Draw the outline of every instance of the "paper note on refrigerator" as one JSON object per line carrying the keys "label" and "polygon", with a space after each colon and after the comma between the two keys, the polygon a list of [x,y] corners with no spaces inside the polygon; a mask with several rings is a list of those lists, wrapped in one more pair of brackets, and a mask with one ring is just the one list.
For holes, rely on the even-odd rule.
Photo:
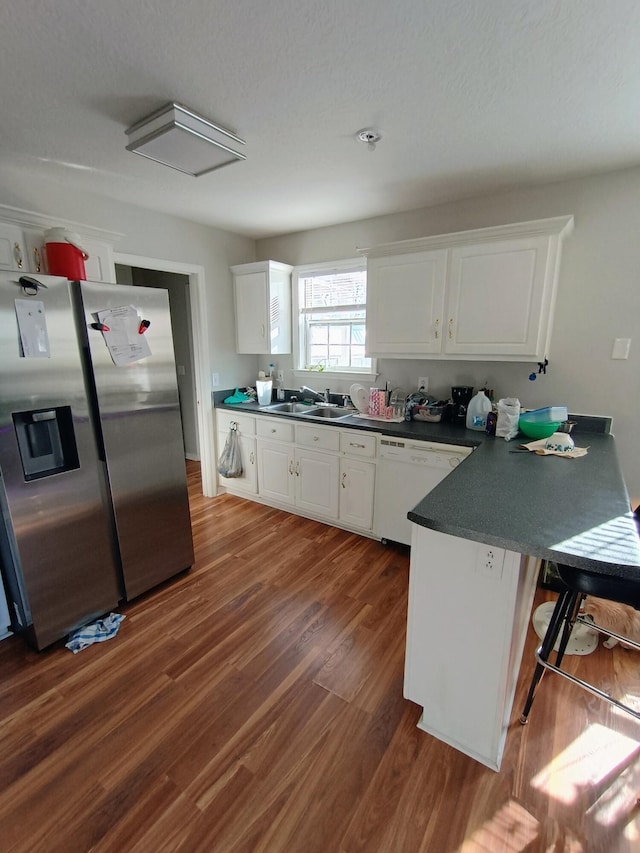
{"label": "paper note on refrigerator", "polygon": [[15,299],[15,307],[22,350],[22,357],[29,358],[50,358],[49,341],[46,322],[45,306],[42,301],[27,299]]}
{"label": "paper note on refrigerator", "polygon": [[135,307],[130,305],[98,311],[98,321],[107,328],[102,333],[112,359],[116,366],[124,366],[145,358],[152,354],[146,335],[140,332],[142,322]]}

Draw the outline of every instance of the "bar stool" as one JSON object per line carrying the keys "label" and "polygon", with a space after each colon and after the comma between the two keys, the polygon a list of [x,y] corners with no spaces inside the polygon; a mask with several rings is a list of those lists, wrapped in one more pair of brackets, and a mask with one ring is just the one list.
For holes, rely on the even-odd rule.
{"label": "bar stool", "polygon": [[[557,564],[557,570],[564,587],[560,593],[544,638],[536,651],[537,663],[520,721],[525,726],[538,685],[547,668],[640,720],[640,713],[615,699],[599,688],[561,669],[560,667],[575,621],[597,629],[601,633],[625,642],[640,650],[640,644],[601,626],[578,614],[584,598],[589,595],[634,607],[640,611],[640,568],[636,579],[595,574],[583,569]],[[548,661],[561,630],[562,636],[554,665]]]}

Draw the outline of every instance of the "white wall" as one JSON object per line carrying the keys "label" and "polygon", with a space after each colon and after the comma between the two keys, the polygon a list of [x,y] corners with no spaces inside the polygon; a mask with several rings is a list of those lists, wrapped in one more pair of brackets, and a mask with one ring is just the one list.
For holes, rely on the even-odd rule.
{"label": "white wall", "polygon": [[[504,363],[380,360],[378,383],[391,382],[411,390],[416,386],[418,374],[430,376],[430,393],[448,397],[451,384],[490,385],[499,396],[517,396],[525,407],[566,404],[572,412],[612,416],[619,456],[630,495],[640,497],[640,454],[637,449],[640,403],[640,168],[603,175],[350,223],[257,242],[257,259],[272,259],[295,265],[357,256],[357,249],[392,241],[568,214],[575,215],[575,229],[564,245],[548,374],[530,383],[528,375],[537,365]],[[631,356],[627,361],[610,360],[612,344],[615,337],[632,337]],[[292,382],[291,359],[279,358],[279,367],[284,368],[287,385]],[[346,391],[349,383],[334,383],[336,392]]]}

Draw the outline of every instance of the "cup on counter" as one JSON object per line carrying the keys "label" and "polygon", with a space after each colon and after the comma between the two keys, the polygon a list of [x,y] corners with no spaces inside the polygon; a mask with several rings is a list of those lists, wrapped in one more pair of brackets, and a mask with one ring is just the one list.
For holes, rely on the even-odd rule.
{"label": "cup on counter", "polygon": [[272,386],[273,384],[271,379],[258,379],[256,382],[256,388],[259,405],[264,406],[271,404],[272,400]]}
{"label": "cup on counter", "polygon": [[386,400],[385,391],[377,388],[370,388],[369,409],[369,414],[379,416],[385,416]]}

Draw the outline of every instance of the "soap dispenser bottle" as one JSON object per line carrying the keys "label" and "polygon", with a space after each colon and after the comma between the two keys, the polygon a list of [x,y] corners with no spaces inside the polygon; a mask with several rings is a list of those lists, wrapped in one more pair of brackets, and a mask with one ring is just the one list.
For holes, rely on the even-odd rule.
{"label": "soap dispenser bottle", "polygon": [[466,418],[466,428],[480,431],[485,431],[487,416],[492,409],[491,403],[482,389],[471,399],[468,406]]}

